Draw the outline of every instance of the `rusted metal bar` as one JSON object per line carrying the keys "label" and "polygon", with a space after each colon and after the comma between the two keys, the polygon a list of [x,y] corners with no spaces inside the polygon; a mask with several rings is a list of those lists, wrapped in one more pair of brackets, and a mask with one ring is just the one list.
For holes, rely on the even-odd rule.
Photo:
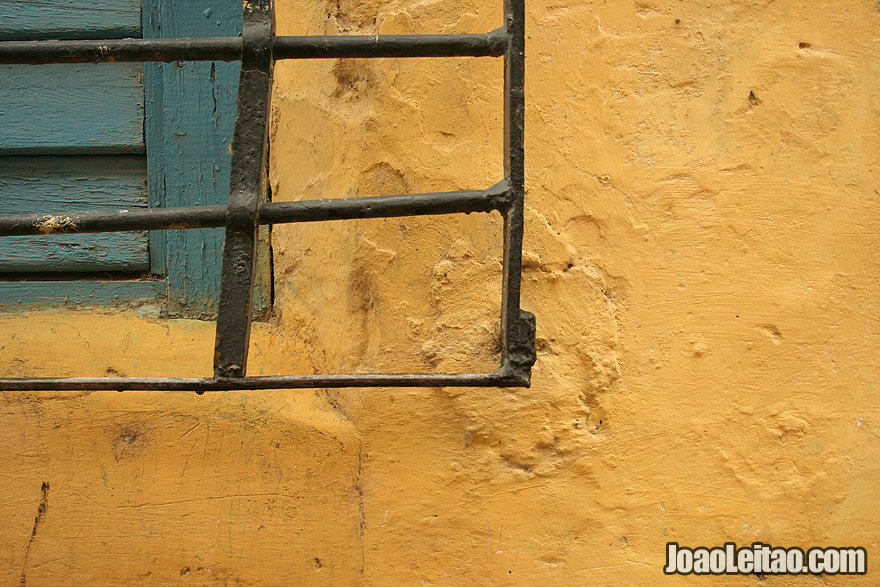
{"label": "rusted metal bar", "polygon": [[0,41],[0,64],[23,64],[36,65],[60,63],[140,62],[213,61],[236,61],[241,59],[242,40],[237,37],[213,37],[208,38],[140,39],[66,40],[13,41]]}
{"label": "rusted metal bar", "polygon": [[[215,37],[211,38],[140,39],[6,41],[0,42],[0,64],[28,64],[121,62],[234,61],[242,58],[242,39],[237,37]],[[497,57],[503,55],[507,44],[507,31],[503,28],[488,33],[478,34],[285,36],[273,38],[272,48],[275,59],[371,58],[450,57]]]}
{"label": "rusted metal bar", "polygon": [[245,376],[249,343],[256,250],[258,235],[258,213],[260,201],[267,188],[268,115],[273,73],[272,38],[274,31],[274,18],[272,0],[245,0],[242,39],[242,65],[239,88],[237,119],[233,138],[229,205],[227,209],[215,346],[214,373],[217,378],[240,378]]}
{"label": "rusted metal bar", "polygon": [[296,36],[278,37],[274,46],[278,59],[351,58],[399,58],[422,57],[498,57],[504,54],[507,41],[507,32],[503,27],[494,31],[482,34],[408,35],[312,36]]}
{"label": "rusted metal bar", "polygon": [[486,190],[431,193],[396,196],[350,198],[289,202],[280,202],[264,205],[260,210],[260,222],[268,224],[390,217],[479,212],[490,212],[494,210],[505,210],[509,202],[506,182],[501,182]]}
{"label": "rusted metal bar", "polygon": [[[259,206],[258,221],[261,225],[355,219],[480,212],[505,211],[509,202],[506,181],[486,190],[461,191],[385,196],[310,200],[287,202],[264,203]],[[185,229],[221,227],[225,225],[227,207],[223,205],[206,206],[78,212],[58,214],[24,214],[0,216],[0,237],[9,236]]]}
{"label": "rusted metal bar", "polygon": [[504,216],[504,244],[501,331],[502,368],[521,379],[524,385],[528,386],[532,366],[536,361],[535,340],[535,318],[531,313],[520,310],[520,296],[522,265],[522,246],[524,226],[524,184],[525,66],[525,17],[524,0],[505,0],[505,19],[508,32],[508,44],[505,55],[505,100],[504,133],[505,167],[509,190],[510,204]]}
{"label": "rusted metal bar", "polygon": [[89,378],[0,378],[0,391],[98,390],[115,391],[138,390],[173,391],[193,391],[200,394],[207,391],[315,388],[374,387],[440,387],[445,386],[468,387],[521,387],[524,382],[501,369],[487,373],[433,374],[427,373],[393,374],[350,374],[261,376],[237,378],[121,378],[111,377]]}

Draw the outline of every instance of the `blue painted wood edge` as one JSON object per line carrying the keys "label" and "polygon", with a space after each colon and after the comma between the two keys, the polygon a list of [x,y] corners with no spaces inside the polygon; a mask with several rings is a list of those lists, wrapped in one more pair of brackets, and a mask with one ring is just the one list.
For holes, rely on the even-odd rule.
{"label": "blue painted wood edge", "polygon": [[[147,150],[147,171],[148,207],[153,208],[166,206],[165,155],[163,132],[164,126],[164,89],[162,79],[162,64],[148,61],[144,66],[145,117],[144,124],[144,140]],[[155,275],[167,275],[167,231],[149,231],[150,272]],[[143,0],[141,13],[143,38],[159,38],[161,30],[159,15],[159,7],[156,0]]]}
{"label": "blue painted wood edge", "polygon": [[0,281],[0,310],[5,312],[14,311],[27,311],[37,308],[45,309],[49,305],[56,309],[80,309],[110,305],[120,310],[120,305],[149,302],[163,304],[168,285],[164,279],[140,279],[105,281],[98,280],[24,281]]}
{"label": "blue painted wood edge", "polygon": [[[237,95],[240,66],[238,62],[181,62],[169,64],[146,64],[144,72],[146,99],[145,139],[147,148],[149,202],[151,207],[196,206],[210,204],[226,204],[229,199],[231,160],[229,148],[237,112]],[[167,275],[169,284],[167,312],[169,316],[208,319],[215,318],[219,288],[223,233],[222,228],[151,234],[151,271]],[[143,0],[142,27],[144,38],[231,36],[241,33],[242,7],[240,0]],[[264,316],[272,304],[271,263],[268,236],[260,244],[254,300],[254,315]]]}

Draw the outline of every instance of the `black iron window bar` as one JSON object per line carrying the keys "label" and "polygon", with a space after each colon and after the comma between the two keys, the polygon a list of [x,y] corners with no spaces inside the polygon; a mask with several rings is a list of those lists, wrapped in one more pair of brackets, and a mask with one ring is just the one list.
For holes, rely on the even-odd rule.
{"label": "black iron window bar", "polygon": [[[183,229],[225,227],[213,378],[0,378],[0,390],[177,390],[206,391],[286,388],[467,386],[472,387],[528,387],[535,358],[535,316],[520,309],[524,194],[524,0],[504,0],[504,27],[485,34],[354,36],[274,36],[274,8],[271,0],[245,0],[242,37],[57,41],[0,41],[0,64],[22,64],[214,60],[242,62],[236,122],[233,139],[229,205],[61,214],[25,214],[0,216],[0,236]],[[330,374],[320,375],[246,376],[257,232],[260,225],[284,223],[497,211],[504,216],[504,233],[500,367],[487,373]],[[451,57],[504,56],[504,131],[505,179],[485,190],[269,203],[260,203],[267,181],[268,112],[275,59]]]}

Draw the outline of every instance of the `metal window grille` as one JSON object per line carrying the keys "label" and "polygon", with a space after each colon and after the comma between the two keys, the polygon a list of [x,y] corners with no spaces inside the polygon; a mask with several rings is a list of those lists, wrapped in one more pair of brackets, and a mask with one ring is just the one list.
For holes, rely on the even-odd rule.
{"label": "metal window grille", "polygon": [[[535,316],[520,309],[524,194],[524,0],[504,0],[504,26],[486,34],[355,36],[274,36],[274,7],[271,0],[245,0],[242,37],[65,41],[0,41],[0,64],[82,63],[116,61],[143,61],[242,60],[235,131],[232,144],[232,168],[229,205],[61,214],[28,214],[0,216],[0,236],[183,229],[225,227],[213,378],[1,378],[0,390],[178,390],[205,391],[285,388],[470,386],[477,387],[528,387],[535,358]],[[487,373],[430,373],[246,376],[257,232],[259,225],[284,223],[480,212],[498,210],[504,217],[504,234],[500,367]],[[275,59],[451,57],[462,56],[505,57],[504,96],[504,180],[485,190],[271,203],[260,203],[267,181],[268,111]]]}

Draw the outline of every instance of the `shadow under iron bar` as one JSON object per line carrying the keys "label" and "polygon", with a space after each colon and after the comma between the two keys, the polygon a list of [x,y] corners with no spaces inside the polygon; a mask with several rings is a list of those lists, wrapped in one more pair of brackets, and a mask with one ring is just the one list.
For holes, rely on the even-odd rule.
{"label": "shadow under iron bar", "polygon": [[[238,37],[214,37],[210,38],[70,40],[12,41],[0,41],[0,64],[27,64],[125,62],[228,61],[241,60],[242,40]],[[479,34],[289,36],[273,37],[272,50],[274,59],[368,58],[451,57],[498,57],[503,56],[508,43],[507,29],[499,28],[492,32]]]}
{"label": "shadow under iron bar", "polygon": [[[258,221],[261,225],[303,222],[480,212],[505,211],[509,203],[507,197],[508,189],[504,181],[486,190],[463,191],[387,196],[329,199],[265,203],[259,206]],[[100,211],[48,214],[43,213],[0,216],[0,236],[12,236],[181,229],[211,228],[225,226],[227,205]]]}

